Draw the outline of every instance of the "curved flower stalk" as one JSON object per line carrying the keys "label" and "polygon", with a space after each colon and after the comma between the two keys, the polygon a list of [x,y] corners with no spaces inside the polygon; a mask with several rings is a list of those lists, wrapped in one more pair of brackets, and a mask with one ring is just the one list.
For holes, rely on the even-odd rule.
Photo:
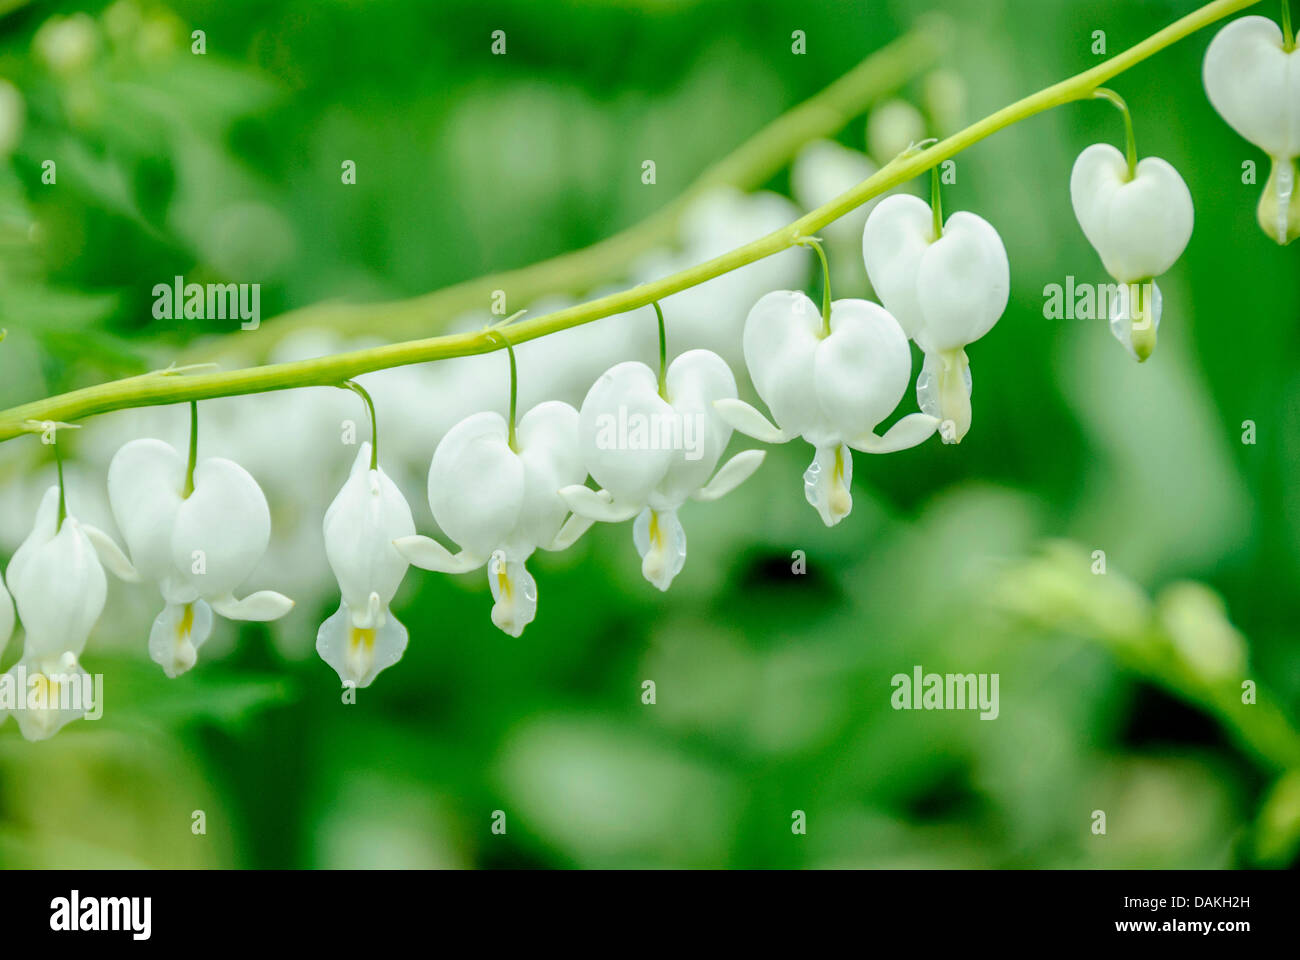
{"label": "curved flower stalk", "polygon": [[1070,184],[1072,204],[1081,229],[1102,260],[1107,272],[1120,284],[1108,291],[1108,312],[1112,333],[1139,362],[1145,361],[1154,350],[1162,309],[1162,296],[1153,279],[1166,272],[1182,254],[1192,234],[1194,214],[1191,194],[1181,176],[1167,161],[1149,156],[1138,162],[1128,107],[1118,95],[1105,89],[1097,95],[1111,101],[1124,113],[1127,133],[1127,156],[1109,144],[1092,144],[1075,159]]}
{"label": "curved flower stalk", "polygon": [[1209,100],[1226,122],[1244,138],[1266,152],[1271,159],[1271,171],[1256,213],[1262,230],[1283,246],[1300,237],[1300,191],[1296,191],[1297,159],[1300,155],[1300,56],[1289,22],[1289,8],[1284,0],[1285,33],[1274,21],[1262,16],[1247,16],[1228,24],[1217,34],[1207,49],[1202,75]]}
{"label": "curved flower stalk", "polygon": [[803,292],[782,290],[767,294],[754,305],[747,319],[743,338],[747,365],[757,391],[779,426],[773,425],[757,409],[735,398],[719,399],[715,405],[722,418],[739,431],[767,443],[783,443],[800,436],[815,447],[815,458],[804,475],[805,495],[827,526],[834,526],[851,511],[852,448],[869,453],[887,453],[917,445],[934,433],[939,421],[924,413],[906,415],[880,437],[875,428],[894,411],[909,385],[911,371],[911,355],[901,326],[885,309],[869,301],[848,299],[831,302],[826,318]]}
{"label": "curved flower stalk", "polygon": [[[78,660],[105,604],[107,587],[104,565],[124,579],[133,579],[134,572],[120,549],[105,533],[67,514],[60,485],[49,487],[39,506],[31,533],[14,554],[7,570],[9,590],[25,631],[23,655],[7,674],[22,696],[34,692],[24,708],[13,711],[24,738],[31,740],[47,739],[69,722],[83,716],[90,704],[71,702],[60,693],[65,684],[80,684],[85,672]],[[7,617],[12,628],[12,610]]]}
{"label": "curved flower stalk", "polygon": [[408,643],[407,630],[388,608],[407,570],[407,560],[396,548],[393,541],[415,535],[415,526],[409,506],[398,488],[377,463],[371,443],[363,443],[348,478],[324,515],[323,527],[326,556],[340,586],[341,598],[339,609],[320,625],[315,646],[321,658],[335,670],[343,683],[358,687],[367,687],[380,672],[400,660]]}
{"label": "curved flower stalk", "polygon": [[172,678],[194,666],[198,650],[210,635],[214,612],[231,620],[271,621],[291,611],[294,601],[274,591],[259,591],[237,600],[233,592],[250,575],[267,548],[270,537],[270,514],[266,499],[254,478],[234,461],[215,457],[195,463],[193,439],[189,463],[170,445],[154,438],[129,441],[114,456],[108,471],[109,502],[140,579],[158,583],[165,605],[153,624],[149,639],[149,655]]}
{"label": "curved flower stalk", "polygon": [[739,453],[713,473],[732,431],[714,409],[715,401],[737,395],[735,378],[725,361],[712,351],[694,349],[678,356],[665,370],[661,338],[661,371],[658,377],[644,362],[628,361],[613,366],[593,384],[583,402],[580,417],[581,451],[587,470],[602,489],[598,492],[580,484],[565,486],[559,492],[576,516],[592,521],[619,522],[635,517],[633,536],[646,580],[666,592],[686,560],[686,535],[676,513],[687,500],[714,501],[734,489],[757,469],[766,454],[755,449]]}
{"label": "curved flower stalk", "polygon": [[863,254],[868,275],[883,305],[926,356],[917,383],[917,398],[922,411],[938,420],[943,443],[959,443],[969,430],[972,418],[970,399],[972,383],[966,347],[986,334],[1004,313],[1009,297],[1009,259],[998,232],[984,219],[965,210],[952,214],[944,224],[938,201],[936,169],[933,207],[916,196],[898,195],[887,198],[872,212],[863,234]]}

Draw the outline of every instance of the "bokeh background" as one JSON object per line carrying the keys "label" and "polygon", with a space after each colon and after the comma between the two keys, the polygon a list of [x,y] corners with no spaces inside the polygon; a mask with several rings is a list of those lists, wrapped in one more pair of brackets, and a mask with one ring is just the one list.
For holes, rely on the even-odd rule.
{"label": "bokeh background", "polygon": [[[1300,560],[1300,246],[1278,249],[1254,222],[1268,161],[1212,112],[1199,79],[1212,27],[1115,80],[1134,111],[1139,150],[1173,162],[1196,198],[1197,231],[1162,285],[1166,306],[1155,357],[1139,368],[1098,321],[1044,320],[1045,284],[1107,279],[1072,217],[1067,184],[1072,159],[1090,142],[1122,138],[1120,118],[1104,103],[1075,104],[1017,125],[961,155],[945,208],[974,210],[998,226],[1012,259],[1012,301],[998,327],[971,348],[975,423],[965,442],[856,461],[851,517],[828,531],[802,497],[807,444],[773,449],[758,475],[720,503],[687,505],[688,564],[667,595],[642,580],[628,525],[598,526],[567,553],[534,557],[540,616],[518,640],[491,627],[486,578],[409,573],[394,607],[412,633],[407,655],[348,706],[311,644],[338,597],[322,557],[320,519],[356,452],[339,441],[342,419],[364,420],[355,396],[326,388],[201,404],[201,454],[235,454],[265,486],[273,510],[273,547],[248,588],[278,588],[299,600],[293,615],[272,627],[220,622],[193,672],[169,681],[145,654],[157,591],[117,584],[82,662],[105,677],[105,715],[35,744],[0,726],[0,865],[246,867],[1243,867],[1291,865],[1300,841]],[[1095,62],[1096,30],[1114,54],[1197,6],[1189,0],[518,0],[222,0],[55,3],[2,0],[0,4],[0,327],[0,408],[179,361],[239,365],[479,326],[491,318],[484,296],[454,312],[387,309],[279,315],[326,301],[389,303],[584,247],[692,196],[681,217],[630,256],[508,302],[534,314],[704,259],[786,223],[922,136],[940,135]],[[505,406],[505,359],[499,355],[372,374],[384,460],[430,533],[423,478],[437,437],[468,411]],[[897,70],[824,142],[742,191],[688,192],[698,176],[769,123],[920,22],[950,40],[945,51]],[[796,250],[666,302],[671,353],[702,344],[724,352],[744,380],[738,337],[747,308],[767,289],[820,284],[811,252]],[[554,395],[578,404],[593,377],[617,359],[654,356],[653,316],[643,309],[521,348],[521,402]],[[110,530],[103,471],[119,443],[144,434],[184,443],[187,410],[165,408],[93,417],[67,438],[71,511]],[[245,334],[218,320],[154,320],[151,289],[180,273],[190,282],[260,282],[263,329]],[[54,473],[49,448],[23,437],[0,445],[0,560],[9,561]],[[924,670],[1000,675],[1000,715],[892,710],[890,677]],[[857,222],[827,233],[836,296],[868,296]],[[506,31],[507,54],[491,55],[491,31]],[[1244,162],[1260,164],[1259,185],[1242,184]],[[191,30],[204,30],[206,54],[191,53]],[[791,833],[793,811],[807,814],[807,835]],[[1256,683],[1258,703],[1242,704],[1242,681]],[[341,183],[342,161],[356,162],[356,184]]]}

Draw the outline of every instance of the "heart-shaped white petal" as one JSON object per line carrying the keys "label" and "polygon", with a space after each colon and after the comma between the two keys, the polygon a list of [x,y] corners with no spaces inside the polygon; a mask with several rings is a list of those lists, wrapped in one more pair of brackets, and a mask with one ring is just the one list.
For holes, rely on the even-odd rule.
{"label": "heart-shaped white petal", "polygon": [[180,454],[166,442],[154,439],[139,439],[128,442],[117,451],[110,464],[107,477],[108,494],[115,521],[123,536],[133,564],[143,579],[160,583],[172,573],[171,539],[176,513],[182,501],[186,463]]}
{"label": "heart-shaped white petal", "polygon": [[1229,23],[1215,37],[1207,50],[1203,68],[1203,77],[1208,97],[1219,114],[1243,137],[1275,158],[1284,159],[1300,156],[1300,47],[1286,53],[1282,30],[1273,20],[1260,16],[1247,16]]}
{"label": "heart-shaped white petal", "polygon": [[864,231],[863,250],[867,272],[883,304],[910,337],[927,352],[958,349],[983,337],[1005,312],[1009,296],[1009,258],[998,233],[985,219],[963,210],[950,216],[944,226],[942,236],[935,240],[931,207],[919,198],[901,195],[889,198],[874,210]]}
{"label": "heart-shaped white petal", "polygon": [[662,481],[673,459],[674,450],[660,439],[677,424],[678,420],[670,404],[659,395],[656,375],[648,366],[634,360],[613,366],[598,378],[584,398],[580,414],[580,441],[584,464],[597,483],[611,494],[616,505],[644,505]]}
{"label": "heart-shaped white petal", "polygon": [[745,323],[743,341],[746,365],[758,394],[767,405],[783,434],[790,437],[797,436],[826,427],[812,387],[814,358],[823,326],[820,311],[810,298],[800,291],[778,290],[765,295],[751,308]]}
{"label": "heart-shaped white petal", "polygon": [[899,194],[883,200],[870,215],[863,234],[863,250],[865,266],[873,287],[883,304],[899,323],[908,337],[914,339],[925,324],[921,308],[917,276],[922,258],[935,239],[931,206],[919,198],[908,194]]}
{"label": "heart-shaped white petal", "polygon": [[881,306],[864,300],[849,299],[832,302],[830,321],[831,331],[816,348],[813,365],[813,386],[819,407],[830,429],[822,435],[804,435],[813,444],[848,440],[871,431],[895,409],[906,391],[911,377],[911,355],[904,332],[893,316]]}
{"label": "heart-shaped white petal", "polygon": [[475,556],[481,564],[504,542],[516,526],[523,503],[525,490],[525,468],[518,455],[509,448],[507,423],[501,415],[492,411],[484,411],[465,418],[448,431],[434,452],[428,479],[428,497],[433,516],[444,532],[466,552]]}
{"label": "heart-shaped white petal", "polygon": [[1194,220],[1192,196],[1179,173],[1161,158],[1147,157],[1139,162],[1133,179],[1129,181],[1127,161],[1118,149],[1108,144],[1093,144],[1079,155],[1072,171],[1070,188],[1073,208],[1086,237],[1099,254],[1108,272],[1123,284],[1154,278],[1166,272],[1183,252],[1191,236]]}
{"label": "heart-shaped white petal", "polygon": [[265,496],[254,478],[238,464],[230,460],[215,457],[199,462],[194,473],[194,491],[177,507],[171,538],[171,555],[175,570],[194,596],[212,601],[228,597],[251,573],[267,549],[270,537],[270,514]]}
{"label": "heart-shaped white petal", "polygon": [[563,525],[569,507],[557,493],[561,488],[582,483],[586,477],[586,470],[582,462],[579,439],[579,412],[568,404],[558,401],[546,401],[530,409],[519,421],[516,429],[518,454],[524,468],[524,495],[517,525],[508,540],[500,544],[511,561],[522,561],[536,549],[553,541]]}
{"label": "heart-shaped white petal", "polygon": [[[800,435],[815,445],[837,444],[869,432],[890,414],[905,393],[910,376],[911,358],[905,334],[893,316],[880,306],[863,300],[841,300],[831,303],[830,333],[824,337],[821,313],[807,296],[797,291],[774,291],[756,302],[745,325],[745,351],[747,364],[756,388],[786,436]],[[729,404],[721,409],[729,417],[732,409]],[[752,419],[747,416],[739,419],[742,425]]]}
{"label": "heart-shaped white petal", "polygon": [[649,502],[661,510],[674,510],[708,483],[732,434],[732,427],[720,417],[715,407],[715,401],[736,398],[737,390],[734,376],[725,361],[715,353],[705,350],[692,350],[678,356],[669,365],[665,375],[667,399],[675,422],[669,436],[672,448],[667,470]]}

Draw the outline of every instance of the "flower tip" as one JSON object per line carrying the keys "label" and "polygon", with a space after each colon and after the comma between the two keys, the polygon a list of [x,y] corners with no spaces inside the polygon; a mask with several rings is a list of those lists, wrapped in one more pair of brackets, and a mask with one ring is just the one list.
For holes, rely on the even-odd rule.
{"label": "flower tip", "polygon": [[1145,330],[1134,329],[1132,345],[1134,356],[1140,364],[1145,363],[1153,353],[1156,346],[1156,332],[1153,326]]}

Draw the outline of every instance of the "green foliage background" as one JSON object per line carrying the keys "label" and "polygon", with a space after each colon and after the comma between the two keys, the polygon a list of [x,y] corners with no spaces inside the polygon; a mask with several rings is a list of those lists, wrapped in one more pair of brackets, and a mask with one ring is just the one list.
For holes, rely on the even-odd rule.
{"label": "green foliage background", "polygon": [[[259,627],[245,628],[233,653],[169,682],[145,656],[144,635],[128,654],[87,649],[87,666],[106,674],[107,716],[33,745],[0,727],[0,864],[15,866],[1190,866],[1284,865],[1295,856],[1300,795],[1272,788],[1281,768],[1238,735],[1238,682],[1253,678],[1282,705],[1270,728],[1292,753],[1300,684],[1300,484],[1300,247],[1276,248],[1254,223],[1259,186],[1242,185],[1242,162],[1267,160],[1220,121],[1204,97],[1199,68],[1212,28],[1141,65],[1113,83],[1133,107],[1140,152],[1163,156],[1182,172],[1196,200],[1197,231],[1162,286],[1166,308],[1155,358],[1139,369],[1098,322],[1043,320],[1045,284],[1105,279],[1069,208],[1069,167],[1084,145],[1120,136],[1119,118],[1104,104],[1071,105],[1012,128],[962,155],[945,206],[977,211],[999,227],[1012,259],[1012,304],[994,332],[973,347],[975,425],[965,442],[858,461],[851,518],[827,531],[802,499],[799,477],[812,451],[777,448],[757,476],[723,502],[684,509],[691,556],[669,594],[643,582],[626,526],[597,528],[569,554],[539,558],[540,617],[518,641],[491,628],[481,579],[410,574],[395,607],[413,636],[406,658],[347,708],[320,661],[283,662]],[[32,55],[32,36],[50,16],[84,10],[105,23],[102,4],[9,2],[0,24],[0,68],[28,101],[24,138],[0,174],[1,407],[148,368],[153,357],[212,332],[202,321],[154,321],[150,291],[157,281],[262,278],[264,316],[330,298],[406,297],[580,247],[638,222],[687,187],[705,167],[937,7],[954,17],[960,40],[945,64],[965,79],[970,120],[1094,63],[1092,31],[1104,30],[1113,54],[1195,7],[1181,0],[872,0],[494,0],[220,0],[137,5],[153,31],[72,96]],[[1248,643],[1248,665],[1227,682],[1226,714],[1163,658],[1169,638],[1118,636],[1105,625],[1116,600],[1088,571],[1094,549],[1105,549],[1110,572],[1153,594],[1182,579],[1208,584]],[[935,671],[999,673],[1001,717],[891,710],[889,678],[918,664]],[[40,184],[40,162],[59,157],[57,188]],[[357,161],[358,184],[339,186],[339,158]],[[1236,637],[1208,613],[1188,629]],[[508,33],[509,56],[488,56],[489,34]],[[1066,586],[1049,595],[1033,577],[1050,568]],[[187,53],[192,28],[206,30],[207,56]],[[791,30],[807,31],[808,55],[790,55]],[[658,184],[640,184],[643,158],[656,158]],[[791,811],[807,812],[808,835],[791,834]],[[1108,835],[1092,835],[1092,811],[1107,811]],[[508,834],[490,833],[492,811],[507,812]],[[642,680],[656,680],[657,704],[641,704]],[[192,811],[206,811],[207,835],[191,835]],[[792,551],[807,553],[807,575],[791,575]],[[1041,551],[1058,538],[1076,542],[1077,553]],[[862,149],[861,118],[840,139]],[[1257,424],[1257,444],[1241,443],[1243,420]],[[332,491],[341,477],[303,477]]]}

